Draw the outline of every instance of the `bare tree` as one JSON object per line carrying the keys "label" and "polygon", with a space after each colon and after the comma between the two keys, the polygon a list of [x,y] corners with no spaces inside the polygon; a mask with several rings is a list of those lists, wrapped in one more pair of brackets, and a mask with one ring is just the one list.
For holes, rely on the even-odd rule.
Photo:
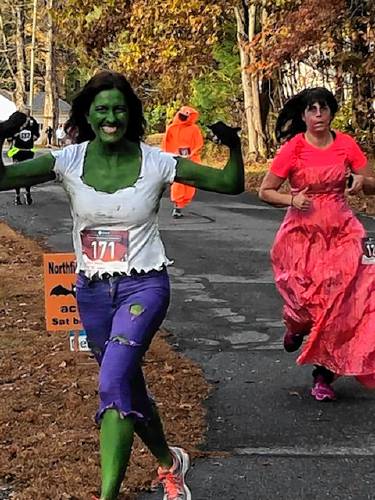
{"label": "bare tree", "polygon": [[[45,91],[44,114],[44,118],[43,122],[44,130],[50,126],[55,131],[58,125],[59,116],[57,88],[56,81],[55,45],[54,34],[54,28],[55,30],[53,15],[53,4],[54,0],[46,0],[47,20],[46,45],[45,70]],[[56,140],[54,136],[52,140]]]}
{"label": "bare tree", "polygon": [[255,37],[256,23],[261,22],[264,15],[263,9],[264,5],[263,0],[260,4],[256,0],[248,1],[242,0],[241,6],[235,7],[235,12],[237,24],[237,35],[240,54],[242,83],[244,95],[245,114],[247,126],[248,144],[248,151],[249,159],[266,158],[266,148],[265,139],[262,127],[262,122],[260,100],[260,82],[258,74],[254,72],[247,72],[253,61],[253,55],[249,45]]}
{"label": "bare tree", "polygon": [[16,85],[15,94],[15,100],[18,108],[22,107],[26,102],[26,81],[25,70],[26,66],[25,51],[25,10],[24,4],[17,2],[11,10],[15,13],[16,23],[16,77],[15,81]]}
{"label": "bare tree", "polygon": [[18,1],[14,2],[7,0],[3,0],[0,7],[0,28],[2,48],[2,56],[5,60],[8,73],[14,84],[15,90],[15,100],[18,107],[22,106],[26,101],[26,73],[25,50],[25,4]]}

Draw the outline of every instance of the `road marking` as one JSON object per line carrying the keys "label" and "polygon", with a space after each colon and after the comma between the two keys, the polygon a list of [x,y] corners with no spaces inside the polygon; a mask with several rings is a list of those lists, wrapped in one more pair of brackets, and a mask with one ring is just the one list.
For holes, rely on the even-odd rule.
{"label": "road marking", "polygon": [[[246,284],[271,284],[274,282],[267,277],[257,278],[249,278],[238,276],[232,276],[217,274],[186,275],[184,270],[174,267],[171,273],[173,279],[171,284],[172,290],[181,290],[185,292],[196,292],[186,297],[184,302],[198,301],[215,304],[222,303],[224,305],[229,304],[227,300],[217,298],[210,293],[202,281],[206,280],[211,283],[216,283],[223,284],[227,283]],[[256,331],[243,332],[236,332],[224,339],[230,342],[233,347],[242,344],[248,344],[256,342],[266,342],[270,339],[269,335]],[[212,315],[216,318],[222,318],[232,325],[239,325],[246,322],[246,316],[233,311],[230,307],[213,307],[207,309],[208,314]],[[270,318],[257,318],[256,322],[260,322],[265,319],[269,322],[272,327],[279,326],[279,323],[275,324]],[[282,349],[279,343],[276,348],[273,346],[261,348],[267,350]],[[240,337],[245,340],[242,341],[236,340]]]}
{"label": "road marking", "polygon": [[260,322],[265,324],[265,326],[275,328],[285,328],[285,325],[283,321],[279,320],[274,320],[267,318],[256,318],[255,320],[256,322]]}
{"label": "road marking", "polygon": [[236,316],[232,316],[225,318],[231,323],[236,323],[234,324],[243,323],[246,321],[246,317],[242,315],[237,315]]}
{"label": "road marking", "polygon": [[375,446],[359,447],[350,447],[323,446],[312,448],[298,447],[274,447],[270,448],[266,447],[257,447],[235,448],[233,452],[237,455],[246,456],[272,456],[311,457],[340,457],[349,456],[347,457],[355,456],[364,457],[375,456]]}
{"label": "road marking", "polygon": [[275,211],[275,209],[276,208],[265,205],[246,204],[244,203],[224,203],[220,205],[216,204],[212,204],[211,207],[222,209],[239,209],[258,210]]}
{"label": "road marking", "polygon": [[269,340],[269,336],[263,333],[255,331],[242,331],[240,332],[236,332],[224,337],[224,341],[225,340],[229,341],[232,345],[244,344],[248,345],[247,344],[255,342],[265,342]]}
{"label": "road marking", "polygon": [[195,343],[202,344],[209,346],[219,346],[220,344],[220,342],[216,340],[212,339],[202,338],[194,338],[193,340]]}
{"label": "road marking", "polygon": [[237,314],[230,309],[232,308],[211,308],[210,311],[211,312],[213,313],[215,317],[221,317],[234,316]]}
{"label": "road marking", "polygon": [[219,303],[226,303],[227,301],[223,299],[212,298],[207,295],[203,294],[198,294],[200,295],[195,295],[187,299],[185,299],[185,302],[199,301],[200,302]]}
{"label": "road marking", "polygon": [[270,277],[249,278],[240,276],[232,276],[217,274],[202,274],[198,277],[202,279],[207,279],[211,283],[224,283],[247,284],[274,284],[274,280]]}
{"label": "road marking", "polygon": [[258,345],[260,346],[251,347],[251,350],[267,351],[269,350],[270,351],[275,350],[284,351],[284,348],[282,343],[280,342],[272,342],[268,344]]}
{"label": "road marking", "polygon": [[172,282],[170,287],[174,290],[181,290],[185,291],[194,290],[202,290],[205,288],[203,284],[199,283],[192,282],[184,283],[178,283]]}

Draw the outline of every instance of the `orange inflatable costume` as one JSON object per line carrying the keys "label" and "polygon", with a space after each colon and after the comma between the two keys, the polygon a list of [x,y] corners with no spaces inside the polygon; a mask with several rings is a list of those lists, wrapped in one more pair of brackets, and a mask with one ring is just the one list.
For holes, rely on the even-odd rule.
{"label": "orange inflatable costume", "polygon": [[[162,149],[167,152],[173,153],[190,159],[195,162],[200,163],[200,152],[203,146],[203,139],[201,131],[198,125],[196,125],[199,115],[198,111],[191,107],[187,106],[183,106],[176,114],[172,122],[167,128],[162,143]],[[195,188],[187,185],[174,182],[171,187],[171,199],[177,209],[181,209],[191,202],[195,194]]]}

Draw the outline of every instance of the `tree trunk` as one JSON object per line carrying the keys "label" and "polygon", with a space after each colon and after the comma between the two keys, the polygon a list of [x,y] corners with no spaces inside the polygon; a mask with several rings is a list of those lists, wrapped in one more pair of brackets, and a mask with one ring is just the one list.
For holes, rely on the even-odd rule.
{"label": "tree trunk", "polygon": [[366,79],[361,75],[353,75],[353,93],[352,97],[353,107],[353,124],[356,129],[364,131],[370,130],[374,114],[373,106],[374,104],[373,83],[370,79]]}
{"label": "tree trunk", "polygon": [[240,54],[242,83],[244,96],[245,114],[247,126],[248,140],[248,155],[250,160],[254,160],[266,157],[266,150],[262,125],[259,89],[259,80],[258,75],[254,72],[249,72],[248,68],[253,61],[251,50],[246,49],[245,44],[251,41],[255,35],[256,13],[256,5],[253,1],[248,7],[243,1],[243,9],[235,8],[235,12],[237,23],[237,36]]}
{"label": "tree trunk", "polygon": [[[356,133],[360,132],[363,136],[363,140],[369,149],[373,149],[375,140],[374,135],[374,127],[375,115],[374,102],[375,80],[374,76],[366,70],[365,64],[352,69],[352,80],[353,84],[352,93],[352,122]],[[352,51],[360,56],[362,61],[369,61],[373,56],[373,50],[370,42],[371,38],[370,27],[374,25],[375,17],[375,7],[373,3],[364,1],[361,5],[357,5],[356,17],[352,16]],[[367,32],[367,37],[361,36]],[[365,19],[367,15],[369,19]]]}
{"label": "tree trunk", "polygon": [[4,10],[8,9],[10,11],[14,14],[14,10],[8,4],[2,5],[0,3],[0,33],[2,45],[2,56],[6,63],[7,68],[12,79],[16,87],[20,84],[17,83],[18,76],[17,76],[13,61],[11,61],[10,54],[11,54],[11,50],[9,46],[5,28],[4,15]]}
{"label": "tree trunk", "polygon": [[25,50],[25,10],[24,4],[17,3],[14,8],[16,21],[16,80],[15,99],[17,108],[20,108],[27,103],[26,88],[26,82],[25,71],[26,67]]}
{"label": "tree trunk", "polygon": [[[265,158],[266,152],[262,127],[259,86],[260,84],[258,74],[252,71],[251,76],[252,93],[253,109],[253,113],[252,113],[257,145],[257,153],[256,158]],[[249,27],[248,38],[250,43],[253,41],[255,34],[257,15],[257,9],[256,2],[252,1],[249,7]],[[254,62],[253,52],[250,48],[249,57],[250,65]]]}
{"label": "tree trunk", "polygon": [[235,11],[237,22],[237,36],[240,55],[242,88],[244,96],[244,108],[247,128],[248,148],[248,155],[252,158],[256,156],[257,150],[257,145],[256,136],[252,116],[253,112],[252,89],[250,74],[246,70],[249,64],[249,56],[244,47],[245,19],[237,7]]}
{"label": "tree trunk", "polygon": [[[54,38],[54,22],[52,14],[53,4],[53,0],[46,0],[47,16],[46,52],[45,63],[45,98],[44,107],[43,130],[50,126],[53,130],[55,132],[58,126],[59,115],[57,90],[56,81],[56,68],[55,61]],[[55,134],[53,134],[53,144],[56,144]]]}

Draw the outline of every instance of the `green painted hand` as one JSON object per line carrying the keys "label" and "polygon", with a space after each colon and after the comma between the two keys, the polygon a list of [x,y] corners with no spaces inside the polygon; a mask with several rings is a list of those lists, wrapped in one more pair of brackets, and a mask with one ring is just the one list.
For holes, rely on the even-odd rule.
{"label": "green painted hand", "polygon": [[240,141],[238,133],[241,129],[238,127],[231,127],[227,125],[220,120],[212,125],[207,126],[212,132],[214,136],[214,142],[218,142],[232,148],[239,145]]}

